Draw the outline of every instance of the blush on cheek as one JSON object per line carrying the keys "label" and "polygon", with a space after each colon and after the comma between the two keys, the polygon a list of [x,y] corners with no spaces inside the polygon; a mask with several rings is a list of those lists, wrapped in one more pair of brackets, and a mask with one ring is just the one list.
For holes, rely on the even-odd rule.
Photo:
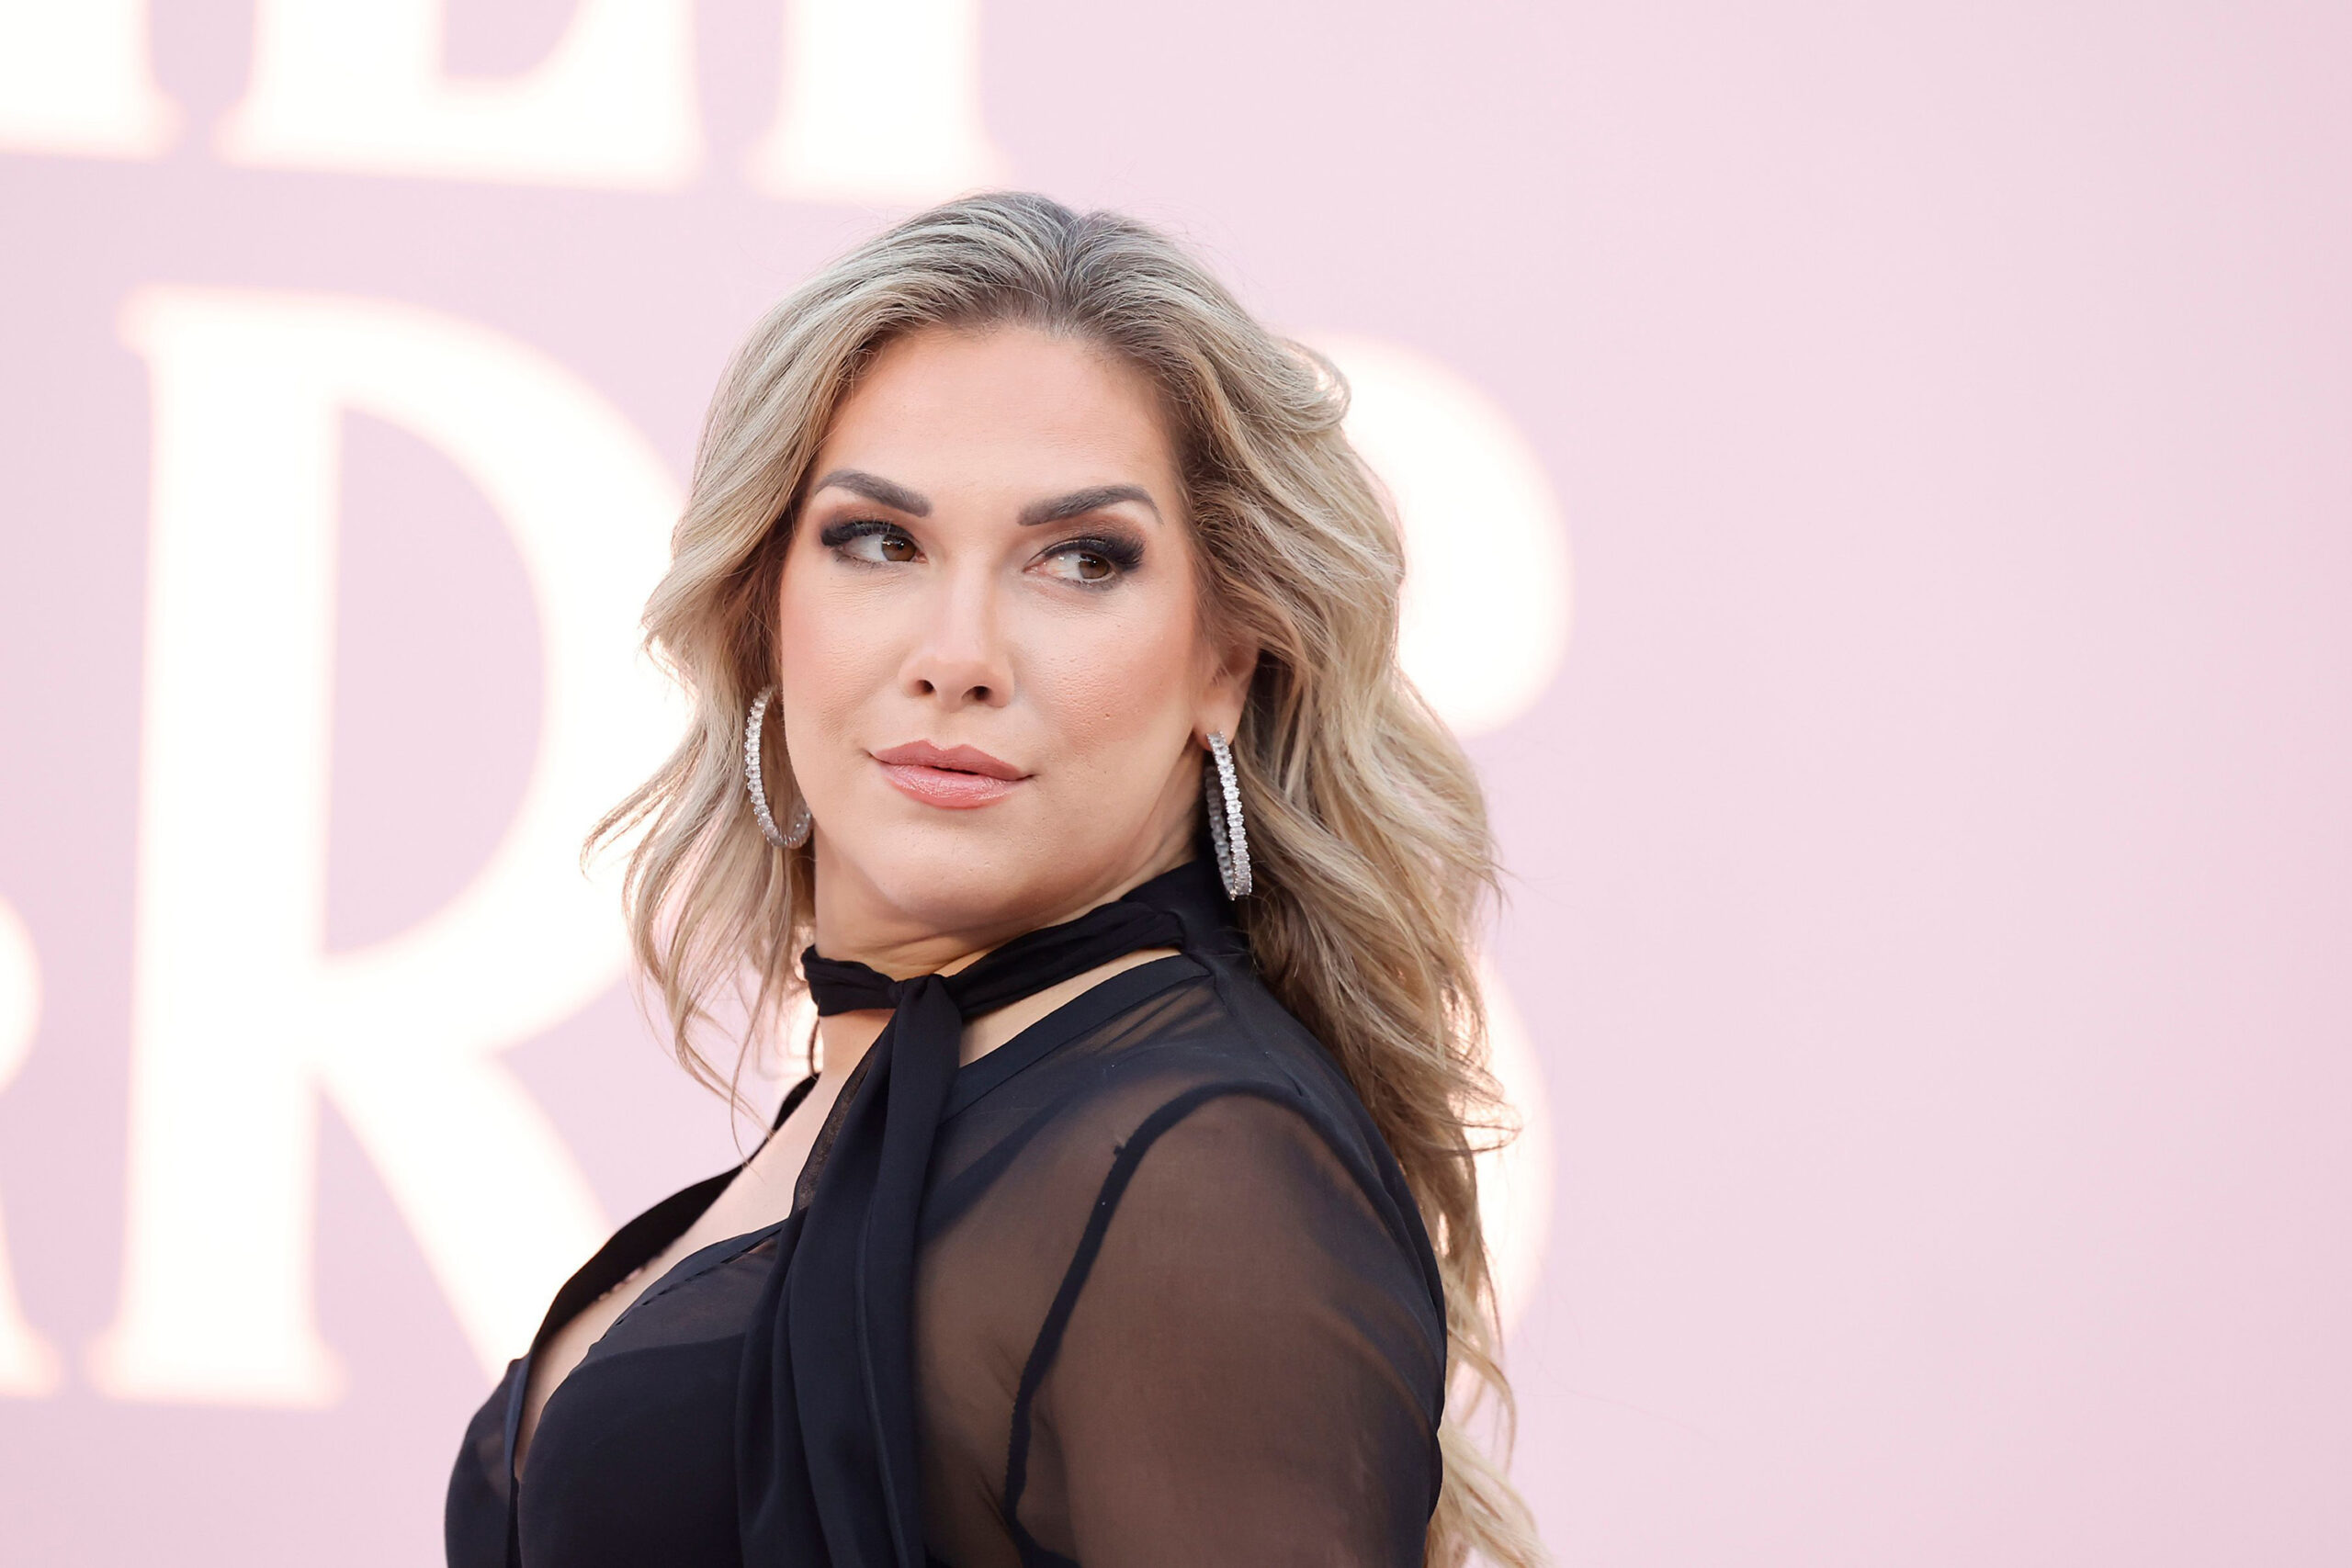
{"label": "blush on cheek", "polygon": [[[821,576],[805,570],[816,564],[797,562],[786,572],[779,596],[776,641],[780,694],[788,748],[796,775],[815,809],[838,799],[833,784],[847,778],[854,761],[863,757],[854,739],[861,713],[891,685],[899,641],[869,605],[842,602],[842,595],[827,592]],[[893,734],[891,741],[912,738]]]}
{"label": "blush on cheek", "polygon": [[1153,636],[1148,627],[1131,627],[1128,635],[1090,640],[1090,646],[1038,667],[1033,692],[1042,711],[1073,753],[1084,754],[1151,736],[1173,725],[1187,726],[1199,652],[1189,637]]}

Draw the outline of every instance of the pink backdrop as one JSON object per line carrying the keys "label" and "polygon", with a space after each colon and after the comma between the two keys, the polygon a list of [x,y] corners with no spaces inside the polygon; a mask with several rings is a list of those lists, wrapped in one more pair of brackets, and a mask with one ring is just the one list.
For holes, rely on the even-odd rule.
{"label": "pink backdrop", "polygon": [[[727,350],[763,305],[894,209],[984,180],[1124,207],[1190,232],[1269,320],[1327,343],[1365,378],[1364,434],[1406,506],[1422,596],[1415,658],[1485,768],[1513,886],[1492,951],[1497,993],[1521,1021],[1532,1152],[1510,1171],[1520,1479],[1565,1562],[1598,1565],[2335,1564],[2352,1560],[2352,815],[2351,26],[2327,6],[2086,4],[1093,6],[1044,0],[204,0],[0,1],[0,1557],[11,1562],[435,1562],[442,1478],[531,1275],[483,1261],[503,1238],[535,1268],[733,1153],[725,1112],[673,1069],[544,875],[471,927],[450,923],[529,819],[582,825],[547,776],[601,787],[649,728],[627,675],[595,664]],[[421,933],[449,936],[416,971],[368,967]],[[606,579],[553,585],[566,542]],[[469,1214],[439,1180],[499,1182]]]}

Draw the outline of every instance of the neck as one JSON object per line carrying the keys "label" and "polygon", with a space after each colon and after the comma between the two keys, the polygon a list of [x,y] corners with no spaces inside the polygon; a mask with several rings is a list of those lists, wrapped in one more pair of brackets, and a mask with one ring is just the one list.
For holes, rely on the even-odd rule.
{"label": "neck", "polygon": [[[869,883],[829,853],[820,833],[818,847],[815,946],[826,957],[857,962],[896,980],[928,974],[955,974],[1018,935],[1077,919],[1192,858],[1190,837],[1175,833],[1157,846],[1156,852],[1058,908],[992,918],[955,930],[940,931],[891,908]],[[829,1078],[854,1070],[891,1017],[885,1010],[861,1010],[825,1016],[818,1021],[823,1076]]]}
{"label": "neck", "polygon": [[827,958],[856,962],[895,980],[930,974],[954,974],[1018,936],[1078,919],[1192,858],[1190,836],[1179,832],[1166,836],[1151,851],[1048,905],[976,912],[972,919],[943,922],[898,907],[854,867],[830,852],[820,833],[818,843],[813,938],[818,952]]}
{"label": "neck", "polygon": [[835,1082],[854,1069],[878,1037],[891,1016],[887,1010],[868,1010],[829,1015],[819,1019],[820,1077]]}

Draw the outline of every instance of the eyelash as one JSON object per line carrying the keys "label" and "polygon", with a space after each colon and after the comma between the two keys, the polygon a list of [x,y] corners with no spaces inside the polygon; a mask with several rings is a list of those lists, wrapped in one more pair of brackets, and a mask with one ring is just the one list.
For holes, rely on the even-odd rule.
{"label": "eyelash", "polygon": [[860,520],[828,524],[820,533],[820,543],[838,552],[842,552],[849,544],[857,538],[872,536],[901,539],[912,547],[913,541],[903,529],[895,525],[875,520]]}
{"label": "eyelash", "polygon": [[[1046,551],[1044,559],[1072,552],[1097,556],[1114,568],[1114,576],[1092,581],[1069,579],[1077,586],[1091,590],[1106,587],[1139,566],[1144,551],[1139,542],[1115,536],[1090,536],[1061,540]],[[820,533],[820,543],[860,565],[899,564],[865,561],[847,555],[847,546],[863,537],[894,538],[921,548],[900,525],[877,520],[855,520],[829,524]]]}
{"label": "eyelash", "polygon": [[1080,582],[1080,587],[1098,588],[1107,586],[1135,570],[1143,558],[1143,548],[1138,542],[1122,537],[1095,536],[1072,538],[1059,542],[1047,552],[1048,557],[1074,552],[1094,555],[1108,562],[1114,569],[1113,576],[1094,582]]}

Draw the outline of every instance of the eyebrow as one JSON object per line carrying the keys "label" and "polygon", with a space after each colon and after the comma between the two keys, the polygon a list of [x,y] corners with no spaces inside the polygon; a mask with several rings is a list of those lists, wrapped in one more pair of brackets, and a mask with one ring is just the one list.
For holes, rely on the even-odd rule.
{"label": "eyebrow", "polygon": [[914,516],[927,516],[933,508],[929,499],[901,485],[862,470],[843,468],[828,472],[812,489],[817,491],[835,487],[845,489],[877,503]]}
{"label": "eyebrow", "polygon": [[1032,526],[1057,522],[1097,511],[1120,502],[1138,502],[1159,517],[1159,509],[1146,490],[1129,483],[1089,488],[1030,504],[1022,511],[1017,521],[1022,526]]}
{"label": "eyebrow", "polygon": [[[1023,526],[1035,526],[1076,517],[1124,502],[1137,502],[1159,516],[1159,507],[1146,490],[1135,484],[1113,484],[1088,488],[1032,503],[1022,511],[1016,522]],[[830,471],[812,487],[812,491],[838,486],[878,503],[917,517],[929,515],[933,508],[929,499],[905,486],[863,470],[845,468]]]}

